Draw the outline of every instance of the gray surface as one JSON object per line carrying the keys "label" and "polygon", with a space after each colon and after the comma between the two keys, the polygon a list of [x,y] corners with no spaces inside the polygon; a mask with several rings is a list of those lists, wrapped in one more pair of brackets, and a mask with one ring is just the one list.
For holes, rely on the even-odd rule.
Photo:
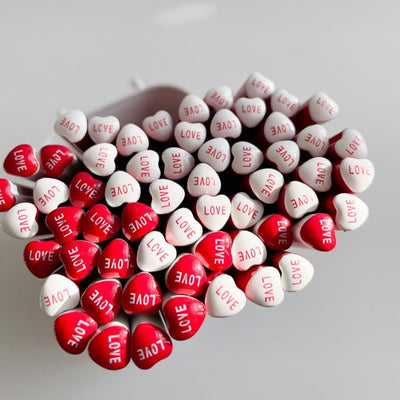
{"label": "gray surface", "polygon": [[[2,0],[0,4],[0,32],[1,66],[0,83],[1,159],[16,144],[28,142],[39,145],[51,132],[56,113],[61,106],[91,111],[130,94],[129,79],[136,74],[149,84],[163,83],[180,86],[201,96],[215,84],[227,84],[236,90],[251,71],[259,71],[304,100],[316,91],[324,90],[341,105],[341,114],[328,126],[331,133],[351,126],[364,134],[377,172],[374,184],[362,197],[370,207],[371,217],[360,231],[340,235],[338,247],[330,254],[306,253],[317,268],[314,280],[303,292],[288,295],[283,304],[271,311],[249,305],[242,313],[230,319],[210,319],[191,341],[176,344],[172,357],[146,373],[131,365],[123,371],[111,373],[98,367],[85,356],[69,356],[59,349],[52,334],[52,322],[40,312],[37,300],[41,282],[28,274],[20,256],[25,243],[1,235],[0,330],[0,397],[6,399],[77,399],[89,396],[103,399],[118,395],[128,398],[221,399],[265,398],[294,399],[394,399],[399,397],[399,262],[395,253],[398,248],[399,199],[397,153],[400,142],[398,129],[399,3],[395,1],[338,1],[334,2],[284,1],[146,2],[118,0],[51,2]],[[191,5],[195,12],[177,10],[184,4]]]}

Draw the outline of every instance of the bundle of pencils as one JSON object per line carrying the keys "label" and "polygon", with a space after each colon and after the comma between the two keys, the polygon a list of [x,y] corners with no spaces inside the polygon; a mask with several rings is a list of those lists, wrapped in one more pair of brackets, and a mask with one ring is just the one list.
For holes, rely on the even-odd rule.
{"label": "bundle of pencils", "polygon": [[0,179],[0,208],[4,232],[16,238],[29,239],[23,255],[26,266],[33,275],[43,280],[40,301],[41,310],[54,319],[55,336],[62,349],[71,354],[80,354],[87,348],[89,356],[98,364],[107,369],[122,369],[132,360],[139,368],[148,369],[171,354],[174,341],[187,340],[197,333],[206,317],[229,317],[244,309],[247,299],[263,307],[278,306],[284,299],[284,293],[302,290],[313,278],[314,268],[310,261],[297,252],[303,247],[330,252],[336,245],[336,231],[357,230],[368,218],[368,208],[359,195],[369,187],[374,177],[374,166],[367,158],[367,147],[363,136],[352,127],[329,135],[324,125],[338,114],[338,105],[324,93],[316,93],[303,103],[285,90],[276,90],[274,83],[259,73],[252,73],[236,93],[226,86],[212,87],[202,98],[171,87],[154,87],[89,116],[79,110],[69,110],[55,121],[54,130],[66,143],[46,145],[38,151],[29,144],[21,144],[10,151],[4,161],[4,170],[25,183],[16,183],[8,179]]}

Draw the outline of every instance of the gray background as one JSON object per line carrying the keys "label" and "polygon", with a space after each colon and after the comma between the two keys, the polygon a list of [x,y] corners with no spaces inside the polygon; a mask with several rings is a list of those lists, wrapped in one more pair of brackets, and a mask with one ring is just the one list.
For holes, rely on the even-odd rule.
{"label": "gray background", "polygon": [[201,96],[213,85],[226,84],[236,90],[251,72],[259,71],[303,100],[319,90],[324,90],[339,103],[342,112],[328,127],[332,134],[346,127],[358,129],[367,139],[370,159],[375,163],[376,177],[373,185],[362,197],[370,207],[370,219],[359,231],[339,235],[338,247],[330,253],[304,252],[316,266],[314,281],[301,292],[287,295],[284,303],[275,309],[261,309],[249,303],[241,314],[229,319],[220,320],[209,318],[193,340],[176,344],[173,355],[149,371],[140,371],[132,364],[120,372],[109,372],[92,363],[86,355],[70,356],[59,349],[52,333],[52,321],[39,311],[37,298],[42,282],[30,276],[22,261],[23,242],[1,235],[0,327],[0,397],[6,399],[79,399],[88,396],[104,399],[119,396],[124,398],[223,399],[264,398],[295,399],[394,399],[399,397],[399,262],[396,253],[399,247],[398,131],[399,99],[399,3],[395,1],[184,1],[22,1],[0,0],[0,94],[1,158],[15,145],[26,142],[38,145],[52,135],[52,126],[59,107],[80,108],[88,112],[133,93],[129,83],[133,76],[139,76],[149,85],[162,83],[179,86]]}

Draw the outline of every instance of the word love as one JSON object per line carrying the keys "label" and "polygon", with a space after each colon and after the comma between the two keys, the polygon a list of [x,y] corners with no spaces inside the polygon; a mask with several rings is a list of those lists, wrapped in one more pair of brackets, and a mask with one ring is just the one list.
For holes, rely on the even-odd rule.
{"label": "word love", "polygon": [[243,291],[240,290],[236,285],[232,277],[226,274],[222,274],[214,278],[209,287],[206,293],[205,302],[209,315],[216,317],[225,317],[234,315],[241,311],[244,307],[246,302],[246,297]]}

